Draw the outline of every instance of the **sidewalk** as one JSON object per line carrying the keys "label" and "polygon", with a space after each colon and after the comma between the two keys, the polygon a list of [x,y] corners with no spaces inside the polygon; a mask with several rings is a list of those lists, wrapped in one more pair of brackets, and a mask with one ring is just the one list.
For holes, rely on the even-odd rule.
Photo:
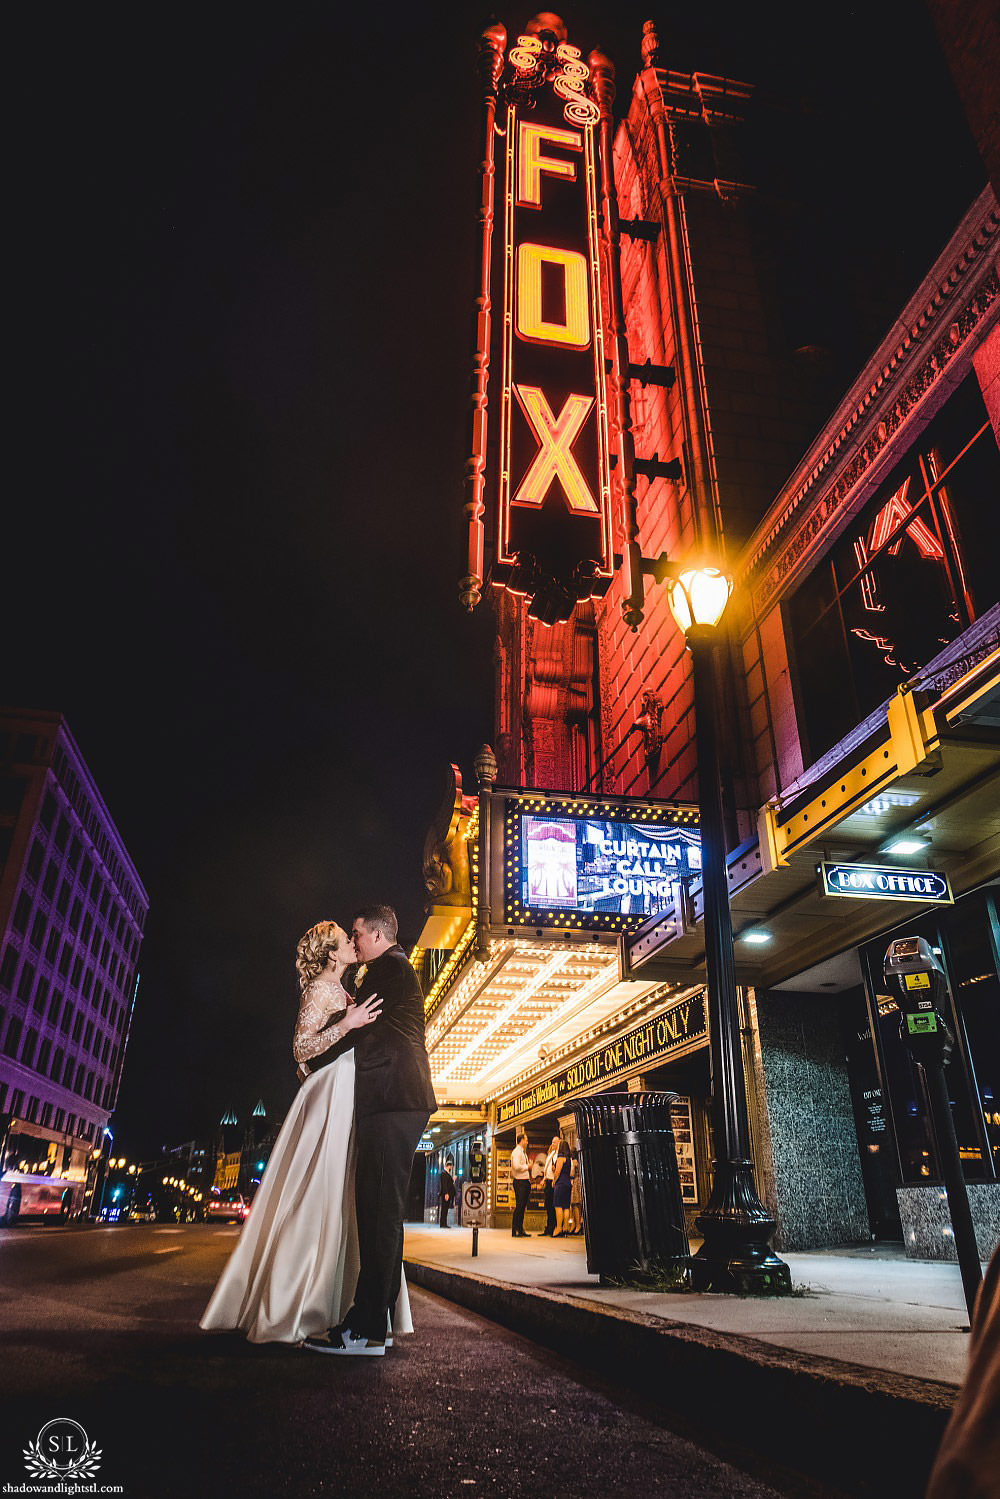
{"label": "sidewalk", "polygon": [[477,1258],[471,1256],[472,1230],[406,1225],[404,1259],[409,1280],[509,1328],[656,1403],[666,1415],[818,1480],[841,1495],[920,1496],[965,1368],[968,1320],[957,1265],[910,1261],[894,1247],[784,1254],[799,1294],[780,1299],[685,1293],[665,1294],[602,1287],[588,1272],[582,1238],[512,1240],[509,1230],[481,1230]]}
{"label": "sidewalk", "polygon": [[968,1319],[958,1265],[907,1260],[901,1247],[783,1254],[795,1285],[806,1294],[790,1298],[762,1299],[707,1294],[662,1294],[602,1287],[587,1271],[583,1238],[513,1240],[507,1230],[480,1230],[478,1257],[471,1258],[471,1230],[412,1224],[405,1229],[405,1258],[514,1284],[596,1301],[604,1305],[761,1341],[772,1346],[957,1386],[963,1378],[968,1340]]}

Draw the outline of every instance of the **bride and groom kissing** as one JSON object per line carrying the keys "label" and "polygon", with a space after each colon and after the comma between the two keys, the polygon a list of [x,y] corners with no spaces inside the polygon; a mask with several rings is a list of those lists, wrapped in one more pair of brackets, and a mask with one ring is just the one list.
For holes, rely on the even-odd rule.
{"label": "bride and groom kissing", "polygon": [[[204,1329],[241,1329],[250,1341],[295,1343],[311,1351],[342,1356],[382,1356],[396,1334],[413,1331],[402,1263],[404,1202],[414,1154],[435,1103],[425,1043],[423,998],[416,975],[398,941],[396,914],[390,906],[372,905],[357,912],[349,935],[334,922],[319,922],[299,941],[296,959],[301,995],[292,1051],[305,1080],[284,1121],[246,1223],[200,1323]],[[344,986],[345,973],[356,964],[366,965],[354,997]]]}

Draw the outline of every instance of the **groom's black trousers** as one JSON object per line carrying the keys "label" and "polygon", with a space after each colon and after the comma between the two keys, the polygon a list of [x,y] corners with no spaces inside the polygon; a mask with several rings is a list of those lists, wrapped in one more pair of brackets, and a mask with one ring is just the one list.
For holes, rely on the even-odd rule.
{"label": "groom's black trousers", "polygon": [[355,1335],[377,1340],[386,1336],[387,1316],[396,1303],[400,1288],[406,1196],[416,1149],[430,1116],[427,1111],[381,1112],[356,1119],[356,1175],[355,1198],[360,1260],[360,1270],[352,1307],[344,1321]]}

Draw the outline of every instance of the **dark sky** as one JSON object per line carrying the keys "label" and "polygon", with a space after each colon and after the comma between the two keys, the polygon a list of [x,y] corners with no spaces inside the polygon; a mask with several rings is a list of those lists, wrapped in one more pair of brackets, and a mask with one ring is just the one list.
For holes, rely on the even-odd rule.
{"label": "dark sky", "polygon": [[[115,1128],[123,1148],[145,1150],[207,1130],[227,1106],[283,1112],[294,1089],[288,1046],[296,1001],[293,946],[305,927],[374,897],[395,903],[408,946],[422,919],[421,846],[449,759],[465,767],[492,730],[491,620],[485,608],[470,620],[456,602],[462,564],[461,487],[475,241],[477,118],[475,40],[487,15],[473,5],[382,6],[25,8],[8,33],[14,162],[6,184],[9,327],[8,492],[4,578],[8,702],[64,711],[152,897],[139,1000]],[[776,175],[827,188],[823,213],[837,244],[864,245],[899,305],[938,251],[983,177],[918,1],[827,7],[733,5],[705,0],[696,8],[662,7],[663,63],[759,81],[773,111],[769,149]],[[611,52],[627,100],[648,3],[564,6],[572,41]],[[532,12],[501,13],[512,32]]]}

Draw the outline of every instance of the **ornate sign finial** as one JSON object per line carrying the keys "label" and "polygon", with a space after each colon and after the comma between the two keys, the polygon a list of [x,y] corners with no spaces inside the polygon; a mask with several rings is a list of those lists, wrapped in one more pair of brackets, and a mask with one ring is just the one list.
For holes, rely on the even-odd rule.
{"label": "ornate sign finial", "polygon": [[658,66],[658,61],[660,44],[654,20],[647,20],[643,26],[643,34],[641,44],[642,59],[644,68],[652,68]]}

